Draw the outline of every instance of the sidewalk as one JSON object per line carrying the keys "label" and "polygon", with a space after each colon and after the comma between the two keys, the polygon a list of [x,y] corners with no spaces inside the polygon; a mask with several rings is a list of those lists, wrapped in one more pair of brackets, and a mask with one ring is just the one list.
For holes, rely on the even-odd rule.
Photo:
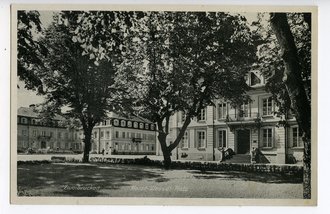
{"label": "sidewalk", "polygon": [[[28,154],[30,155],[24,154],[21,154],[17,155],[17,160],[20,161],[45,160],[51,160],[51,158],[52,156],[63,157],[79,159],[82,159],[83,155],[81,154]],[[94,154],[90,154],[90,158],[94,157],[113,158],[133,159],[134,158],[142,158],[146,156],[146,155],[110,155]],[[163,160],[163,156],[151,155],[147,155],[147,157],[152,160]]]}

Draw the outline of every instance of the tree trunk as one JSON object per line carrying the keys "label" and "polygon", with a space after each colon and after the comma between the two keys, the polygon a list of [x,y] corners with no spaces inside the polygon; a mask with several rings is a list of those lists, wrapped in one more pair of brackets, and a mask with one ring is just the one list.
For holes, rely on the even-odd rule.
{"label": "tree trunk", "polygon": [[164,165],[165,169],[169,169],[171,165],[171,152],[167,145],[166,144],[166,140],[167,134],[163,132],[159,132],[158,137],[159,143],[160,141],[161,149],[163,154],[164,160]]}
{"label": "tree trunk", "polygon": [[304,147],[304,191],[303,195],[305,199],[311,198],[311,129],[311,107],[306,94],[301,75],[301,68],[298,57],[297,50],[287,19],[286,13],[271,13],[270,23],[275,33],[278,42],[281,48],[282,54],[282,58],[284,62],[285,70],[285,75],[283,80],[286,86],[291,102],[291,106],[294,111],[298,124],[303,131]]}
{"label": "tree trunk", "polygon": [[84,132],[85,137],[84,140],[84,150],[82,162],[84,163],[88,163],[89,161],[89,154],[91,150],[91,141],[92,129],[88,129],[84,130]]}
{"label": "tree trunk", "polygon": [[305,139],[304,142],[304,155],[303,166],[304,170],[303,181],[303,198],[308,199],[312,198],[311,197],[311,142],[307,139]]}

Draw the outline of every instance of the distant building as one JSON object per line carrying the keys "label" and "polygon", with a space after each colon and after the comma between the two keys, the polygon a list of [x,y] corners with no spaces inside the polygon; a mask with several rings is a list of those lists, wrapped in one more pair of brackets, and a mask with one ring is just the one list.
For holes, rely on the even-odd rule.
{"label": "distant building", "polygon": [[17,114],[17,148],[18,152],[28,152],[26,151],[43,153],[50,152],[57,152],[61,153],[70,152],[82,152],[82,146],[81,141],[78,137],[78,133],[76,130],[67,128],[63,124],[64,118],[58,115],[49,123],[45,123],[36,111],[34,105],[30,105],[30,108],[24,107],[19,107]]}
{"label": "distant building", "polygon": [[[172,152],[173,159],[202,160],[220,160],[220,150],[229,148],[233,149],[236,154],[249,156],[252,150],[258,148],[261,153],[260,157],[260,161],[266,163],[276,163],[280,164],[291,163],[302,163],[303,157],[303,143],[300,130],[294,117],[290,115],[286,125],[281,125],[282,118],[273,113],[278,109],[270,93],[265,92],[265,80],[258,71],[253,71],[248,74],[247,82],[253,89],[248,92],[252,100],[251,102],[243,105],[238,108],[234,108],[227,100],[215,100],[216,106],[210,106],[201,110],[200,115],[191,122],[186,131],[177,149]],[[184,114],[181,111],[172,117],[170,122],[171,132],[167,143],[169,144],[174,141],[184,121]]]}
{"label": "distant building", "polygon": [[107,119],[100,123],[95,126],[93,130],[92,145],[92,153],[96,153],[101,154],[103,150],[105,154],[110,154],[133,155],[137,154],[144,155],[156,155],[156,146],[157,142],[156,137],[156,126],[150,121],[140,117],[134,117],[128,118],[122,117],[112,112]]}

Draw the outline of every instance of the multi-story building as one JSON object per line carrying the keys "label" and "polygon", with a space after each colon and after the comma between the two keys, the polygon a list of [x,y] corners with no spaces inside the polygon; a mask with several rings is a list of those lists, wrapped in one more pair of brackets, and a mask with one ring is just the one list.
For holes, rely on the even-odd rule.
{"label": "multi-story building", "polygon": [[[173,151],[173,155],[179,159],[220,160],[220,153],[222,149],[231,148],[237,154],[249,155],[251,151],[257,148],[261,153],[261,161],[267,163],[276,163],[280,164],[289,163],[301,163],[303,159],[303,144],[298,126],[295,119],[291,116],[287,121],[286,125],[281,125],[282,118],[273,113],[278,109],[270,94],[265,91],[265,80],[259,72],[255,71],[251,71],[248,76],[247,83],[253,88],[248,93],[252,101],[235,109],[227,100],[219,100],[215,101],[216,106],[210,106],[201,110],[200,115],[191,122],[186,131],[184,136],[177,149]],[[180,112],[174,115],[171,119],[171,131],[168,143],[173,142],[184,122],[184,114]]]}
{"label": "multi-story building", "polygon": [[19,107],[17,115],[17,148],[18,152],[34,151],[35,152],[74,152],[74,151],[78,152],[82,151],[82,146],[81,141],[78,137],[78,133],[75,129],[70,129],[63,125],[64,118],[58,115],[57,114],[49,124],[49,122],[45,123],[35,110],[34,105],[30,105],[30,108],[24,107]]}
{"label": "multi-story building", "polygon": [[92,153],[116,154],[120,154],[124,155],[129,154],[137,154],[156,155],[156,129],[155,124],[143,118],[139,117],[134,117],[128,118],[122,117],[114,113],[110,113],[107,119],[100,123],[96,125],[93,131],[92,149]]}

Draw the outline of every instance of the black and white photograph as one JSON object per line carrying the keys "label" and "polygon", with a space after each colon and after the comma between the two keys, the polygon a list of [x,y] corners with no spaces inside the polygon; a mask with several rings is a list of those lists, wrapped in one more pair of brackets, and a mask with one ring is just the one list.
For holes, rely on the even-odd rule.
{"label": "black and white photograph", "polygon": [[196,204],[229,205],[317,205],[317,144],[316,131],[317,111],[316,94],[317,78],[316,62],[317,7],[311,6],[297,7],[269,7],[191,6],[75,5],[17,5],[11,7],[12,48],[11,90],[11,202],[15,204],[115,204],[192,205]]}

